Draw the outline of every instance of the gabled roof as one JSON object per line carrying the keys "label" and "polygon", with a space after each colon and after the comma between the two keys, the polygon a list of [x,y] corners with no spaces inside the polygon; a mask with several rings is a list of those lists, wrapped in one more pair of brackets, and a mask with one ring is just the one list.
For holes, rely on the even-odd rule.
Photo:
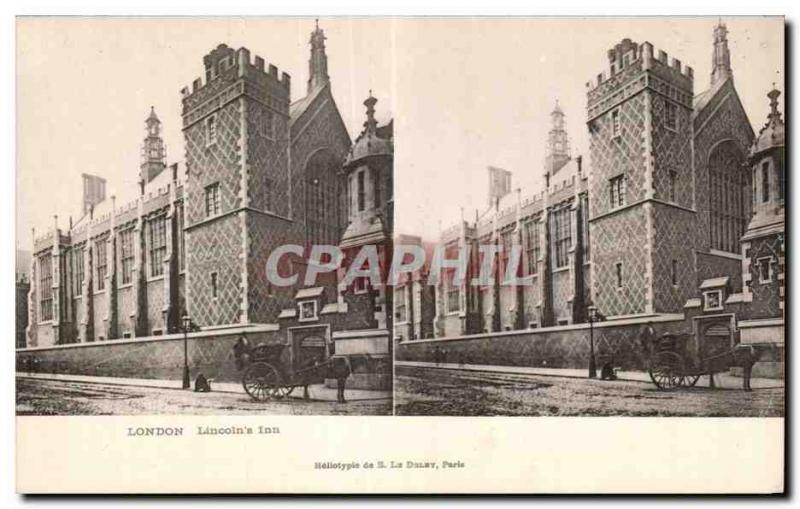
{"label": "gabled roof", "polygon": [[693,118],[696,118],[708,105],[717,94],[732,78],[726,78],[728,79],[718,81],[708,89],[700,93],[694,97],[693,114]]}
{"label": "gabled roof", "polygon": [[[754,135],[753,129],[743,105],[734,84],[732,76],[714,83],[710,88],[694,97],[694,103],[692,115],[692,122],[694,123],[695,131],[694,135],[697,136],[712,116],[714,116],[716,110],[710,110],[708,106],[721,103],[713,100],[720,95],[725,98],[730,96],[738,107],[742,114],[748,131],[746,144],[749,144]],[[727,89],[727,95],[722,95],[725,94]]]}
{"label": "gabled roof", "polygon": [[295,296],[295,299],[300,299],[316,297],[320,296],[324,291],[324,287],[312,287],[308,288],[304,288],[298,291]]}
{"label": "gabled roof", "polygon": [[[313,108],[311,105],[329,102],[335,113],[336,120],[340,127],[340,133],[345,150],[350,146],[352,142],[348,131],[335,100],[331,91],[330,84],[327,83],[322,86],[315,88],[311,93],[295,102],[290,105],[290,126],[293,145],[297,138],[312,122],[300,122],[304,118],[313,118],[314,112],[318,110]],[[310,116],[305,115],[308,112]]]}
{"label": "gabled roof", "polygon": [[728,284],[729,278],[728,276],[721,276],[704,280],[703,281],[700,286],[700,289],[703,290],[713,288],[717,288],[726,286]]}
{"label": "gabled roof", "polygon": [[301,117],[316,98],[327,86],[326,84],[325,86],[316,88],[310,93],[304,97],[290,104],[290,123],[293,124]]}

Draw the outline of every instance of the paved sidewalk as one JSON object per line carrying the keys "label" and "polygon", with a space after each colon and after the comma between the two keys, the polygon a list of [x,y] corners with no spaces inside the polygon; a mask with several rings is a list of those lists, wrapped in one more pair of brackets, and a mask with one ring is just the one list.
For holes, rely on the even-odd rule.
{"label": "paved sidewalk", "polygon": [[[88,383],[168,389],[182,389],[182,380],[129,378],[43,373],[31,373],[19,372],[16,376],[20,378],[63,381],[67,382]],[[380,391],[353,389],[346,389],[346,398],[351,401],[356,401],[386,399],[392,397],[392,391]],[[336,401],[337,393],[336,388],[328,388],[321,384],[308,386],[310,399],[324,401]],[[246,394],[241,383],[223,382],[216,382],[212,380],[210,384],[213,392]],[[298,387],[292,393],[289,398],[301,399],[303,395],[303,387]]]}
{"label": "paved sidewalk", "polygon": [[[572,378],[587,378],[588,369],[553,368],[467,364],[447,363],[441,363],[395,360],[395,366],[421,367],[447,369],[456,369],[468,371],[489,372],[563,377]],[[742,389],[742,378],[725,373],[717,373],[715,377],[716,388]],[[619,380],[653,383],[648,373],[640,371],[616,371]],[[752,389],[771,388],[781,388],[785,386],[783,380],[752,377],[751,382]],[[697,387],[708,387],[708,376],[703,376],[697,383]],[[598,367],[597,372],[599,377],[600,371]]]}

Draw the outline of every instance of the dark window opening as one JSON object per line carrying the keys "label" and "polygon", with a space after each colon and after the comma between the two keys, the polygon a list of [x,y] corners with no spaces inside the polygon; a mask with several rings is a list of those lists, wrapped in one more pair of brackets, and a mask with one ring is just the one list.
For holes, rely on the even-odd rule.
{"label": "dark window opening", "polygon": [[668,198],[670,202],[675,202],[676,200],[675,190],[677,177],[677,173],[674,171],[669,171],[669,183]]}
{"label": "dark window opening", "polygon": [[166,255],[166,220],[165,216],[161,216],[150,221],[148,224],[150,254],[149,258],[150,266],[150,276],[155,277],[164,274],[164,259]]}
{"label": "dark window opening", "polygon": [[107,272],[107,253],[106,248],[107,244],[105,239],[96,241],[95,245],[96,265],[96,273],[97,279],[95,285],[97,291],[103,290],[105,287],[105,280]]}
{"label": "dark window opening", "polygon": [[220,194],[219,183],[215,183],[205,187],[205,195],[206,217],[212,217],[220,213]]}
{"label": "dark window opening", "polygon": [[364,172],[360,171],[357,175],[357,191],[358,207],[358,211],[363,211],[365,208],[365,181]]}
{"label": "dark window opening", "polygon": [[564,207],[552,213],[552,229],[555,239],[555,268],[561,268],[568,265],[569,255],[569,250],[571,247],[571,221],[569,208]]}
{"label": "dark window opening", "polygon": [[52,286],[53,282],[52,275],[52,256],[48,254],[41,257],[39,262],[40,278],[39,277],[40,285],[39,291],[40,295],[40,317],[42,321],[52,320],[53,316],[53,291]]}
{"label": "dark window opening", "polygon": [[611,209],[624,206],[626,201],[626,181],[624,175],[621,175],[610,179],[610,191]]}
{"label": "dark window opening", "polygon": [[677,260],[672,260],[671,267],[671,279],[672,285],[677,285]]}
{"label": "dark window opening", "polygon": [[122,273],[122,283],[123,285],[131,283],[132,277],[132,272],[134,263],[133,236],[134,231],[131,228],[120,233],[120,254]]}

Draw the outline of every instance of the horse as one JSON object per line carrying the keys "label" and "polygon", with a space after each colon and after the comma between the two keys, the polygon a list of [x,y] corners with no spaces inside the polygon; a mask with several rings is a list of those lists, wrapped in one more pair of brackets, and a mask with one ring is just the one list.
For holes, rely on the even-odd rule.
{"label": "horse", "polygon": [[[755,363],[762,359],[767,352],[771,352],[775,347],[770,344],[761,345],[745,344],[738,344],[729,352],[730,360],[729,367],[739,367],[743,368],[743,391],[752,391],[751,382],[752,369]],[[714,371],[709,369],[709,387],[714,388],[716,385],[714,379]]]}

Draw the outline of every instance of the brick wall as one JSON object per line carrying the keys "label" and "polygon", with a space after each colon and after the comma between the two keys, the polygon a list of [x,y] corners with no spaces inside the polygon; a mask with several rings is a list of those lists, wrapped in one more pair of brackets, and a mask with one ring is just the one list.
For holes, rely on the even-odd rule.
{"label": "brick wall", "polygon": [[[433,362],[436,348],[447,349],[447,362],[461,362],[471,364],[482,364],[561,368],[587,368],[590,341],[588,324],[530,330],[495,333],[490,336],[486,334],[398,343],[395,348],[395,358],[399,360]],[[632,320],[623,325],[612,325],[608,322],[595,325],[594,336],[596,357],[600,365],[613,356],[616,364],[626,369],[642,369],[646,366],[639,354],[638,341],[641,329],[646,320]],[[661,320],[652,323],[658,335],[668,332],[689,332],[687,323],[682,320]]]}
{"label": "brick wall", "polygon": [[[595,304],[602,314],[608,316],[646,313],[650,286],[649,275],[647,270],[650,254],[647,242],[647,210],[642,207],[632,207],[617,212],[591,223],[592,245],[592,293]],[[621,288],[617,287],[616,263],[622,263],[622,274],[623,284]]]}
{"label": "brick wall", "polygon": [[[22,374],[28,371],[29,362],[35,359],[35,371],[43,373],[58,373],[83,375],[182,380],[183,370],[183,335],[176,335],[76,344],[47,348],[36,348],[17,350],[17,371]],[[242,376],[235,368],[232,347],[246,329],[232,329],[224,332],[215,333],[203,332],[189,334],[188,347],[189,366],[192,379],[199,373],[219,381],[239,382]],[[254,344],[280,341],[275,332],[247,332],[247,338]]]}
{"label": "brick wall", "polygon": [[[653,260],[653,279],[651,283],[653,287],[654,311],[661,313],[672,313],[681,312],[687,299],[694,296],[697,291],[698,283],[696,278],[695,257],[693,245],[688,239],[694,238],[698,221],[697,213],[660,203],[653,203],[653,224],[654,235]],[[673,260],[675,264],[675,280],[673,285]]]}
{"label": "brick wall", "polygon": [[[750,264],[750,272],[752,276],[751,289],[753,296],[753,300],[750,304],[748,318],[755,319],[781,317],[783,312],[781,306],[781,293],[779,289],[782,283],[778,278],[778,272],[777,258],[785,256],[783,249],[783,243],[776,234],[751,240],[749,254]],[[761,283],[757,265],[759,257],[770,257],[777,262],[772,267],[772,278],[769,282]]]}
{"label": "brick wall", "polygon": [[28,293],[30,289],[30,283],[25,280],[21,281],[17,280],[16,284],[15,301],[15,343],[17,348],[26,347],[26,341],[25,336],[28,323]]}

